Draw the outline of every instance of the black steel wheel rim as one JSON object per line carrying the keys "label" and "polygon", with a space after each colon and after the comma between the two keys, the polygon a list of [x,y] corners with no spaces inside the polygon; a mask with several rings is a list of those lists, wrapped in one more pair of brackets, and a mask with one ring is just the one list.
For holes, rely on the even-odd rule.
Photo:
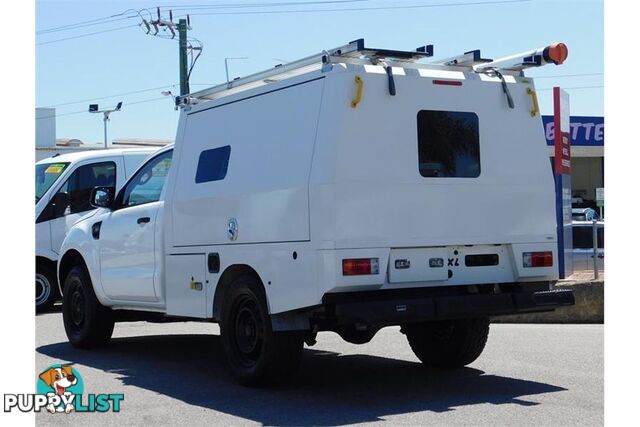
{"label": "black steel wheel rim", "polygon": [[84,324],[85,316],[85,297],[82,289],[80,286],[76,286],[72,291],[71,300],[70,310],[71,318],[73,325],[79,328]]}
{"label": "black steel wheel rim", "polygon": [[233,318],[233,340],[235,351],[243,365],[248,366],[255,365],[261,354],[265,331],[260,309],[257,301],[249,295],[244,295],[239,297],[236,301]]}

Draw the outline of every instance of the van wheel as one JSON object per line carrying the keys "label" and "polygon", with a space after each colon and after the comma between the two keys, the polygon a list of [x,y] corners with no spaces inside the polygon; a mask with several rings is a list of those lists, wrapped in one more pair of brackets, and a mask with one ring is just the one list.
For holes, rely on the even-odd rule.
{"label": "van wheel", "polygon": [[263,289],[256,279],[251,276],[244,276],[235,280],[230,286],[224,296],[220,325],[221,333],[221,340],[232,374],[242,385],[255,386],[266,385],[283,382],[291,378],[299,366],[302,354],[304,334],[300,332],[273,332]]}
{"label": "van wheel", "polygon": [[481,318],[477,319],[466,319],[408,324],[404,326],[402,330],[406,335],[409,343],[414,353],[425,365],[437,367],[456,368],[470,364],[478,358],[484,349],[489,334],[489,318]]}
{"label": "van wheel", "polygon": [[111,310],[101,305],[95,294],[88,274],[84,268],[75,265],[65,279],[62,311],[65,330],[70,343],[76,348],[93,348],[106,344],[111,337],[114,327],[114,319]]}
{"label": "van wheel", "polygon": [[36,264],[35,286],[36,296],[36,312],[43,312],[49,310],[53,306],[54,302],[58,299],[59,295],[57,288],[57,284],[55,272],[44,264]]}

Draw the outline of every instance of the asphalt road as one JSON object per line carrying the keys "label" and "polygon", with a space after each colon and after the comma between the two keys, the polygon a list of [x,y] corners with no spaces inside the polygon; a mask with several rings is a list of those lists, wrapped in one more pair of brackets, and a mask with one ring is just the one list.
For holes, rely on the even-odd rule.
{"label": "asphalt road", "polygon": [[59,424],[158,425],[237,425],[252,424],[283,425],[337,425],[380,422],[414,425],[603,425],[603,325],[531,325],[493,324],[484,354],[469,367],[454,372],[423,369],[397,328],[384,328],[370,343],[358,346],[346,343],[333,333],[321,333],[315,346],[305,350],[300,374],[293,384],[275,389],[250,389],[237,385],[227,371],[216,325],[201,323],[150,324],[142,322],[117,324],[111,346],[95,351],[77,351],[67,343],[60,312],[37,316],[36,375],[53,363],[73,362],[85,381],[85,393],[125,393],[121,413],[37,414],[37,425]]}

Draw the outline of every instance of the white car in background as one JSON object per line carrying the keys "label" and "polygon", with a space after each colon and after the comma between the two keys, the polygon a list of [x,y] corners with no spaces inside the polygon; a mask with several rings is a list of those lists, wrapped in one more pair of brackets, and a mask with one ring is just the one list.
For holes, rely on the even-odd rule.
{"label": "white car in background", "polygon": [[[593,233],[593,221],[572,221],[573,248],[573,267],[574,271],[587,270],[593,270],[594,266]],[[597,229],[597,252],[598,270],[601,271],[604,269],[604,221],[597,221],[596,225]]]}
{"label": "white car in background", "polygon": [[94,186],[121,187],[125,181],[144,159],[158,149],[142,149],[112,149],[64,154],[44,159],[35,164],[36,195],[36,310],[41,311],[51,307],[59,295],[56,276],[56,265],[60,247],[68,230],[81,218],[95,209],[89,204],[89,196]]}

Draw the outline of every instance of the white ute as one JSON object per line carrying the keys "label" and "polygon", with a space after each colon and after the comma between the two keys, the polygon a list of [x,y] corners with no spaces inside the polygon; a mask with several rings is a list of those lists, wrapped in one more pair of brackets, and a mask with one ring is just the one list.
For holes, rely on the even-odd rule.
{"label": "white ute", "polygon": [[220,323],[221,339],[232,373],[242,384],[261,384],[286,379],[298,366],[304,342],[313,346],[318,331],[334,331],[352,343],[367,343],[381,327],[399,324],[414,352],[426,365],[456,367],[472,363],[484,349],[491,315],[548,310],[575,303],[572,292],[549,289],[558,277],[554,187],[533,81],[522,74],[525,68],[564,61],[568,49],[561,43],[495,61],[480,58],[479,50],[442,61],[418,62],[431,56],[431,45],[409,52],[366,48],[362,39],[342,47],[176,99],[181,111],[175,146],[161,151],[138,170],[118,194],[110,188],[95,188],[91,200],[102,210],[73,227],[64,241],[58,273],[64,285],[63,316],[66,333],[72,345],[85,348],[107,344],[117,320],[210,320]]}
{"label": "white ute", "polygon": [[120,149],[92,150],[53,156],[37,162],[35,168],[36,194],[35,210],[36,216],[36,311],[43,311],[51,307],[59,296],[56,274],[56,268],[60,247],[68,230],[84,216],[95,210],[89,199],[91,191],[95,186],[114,186],[119,189],[146,157],[158,149],[139,148],[141,149]]}

